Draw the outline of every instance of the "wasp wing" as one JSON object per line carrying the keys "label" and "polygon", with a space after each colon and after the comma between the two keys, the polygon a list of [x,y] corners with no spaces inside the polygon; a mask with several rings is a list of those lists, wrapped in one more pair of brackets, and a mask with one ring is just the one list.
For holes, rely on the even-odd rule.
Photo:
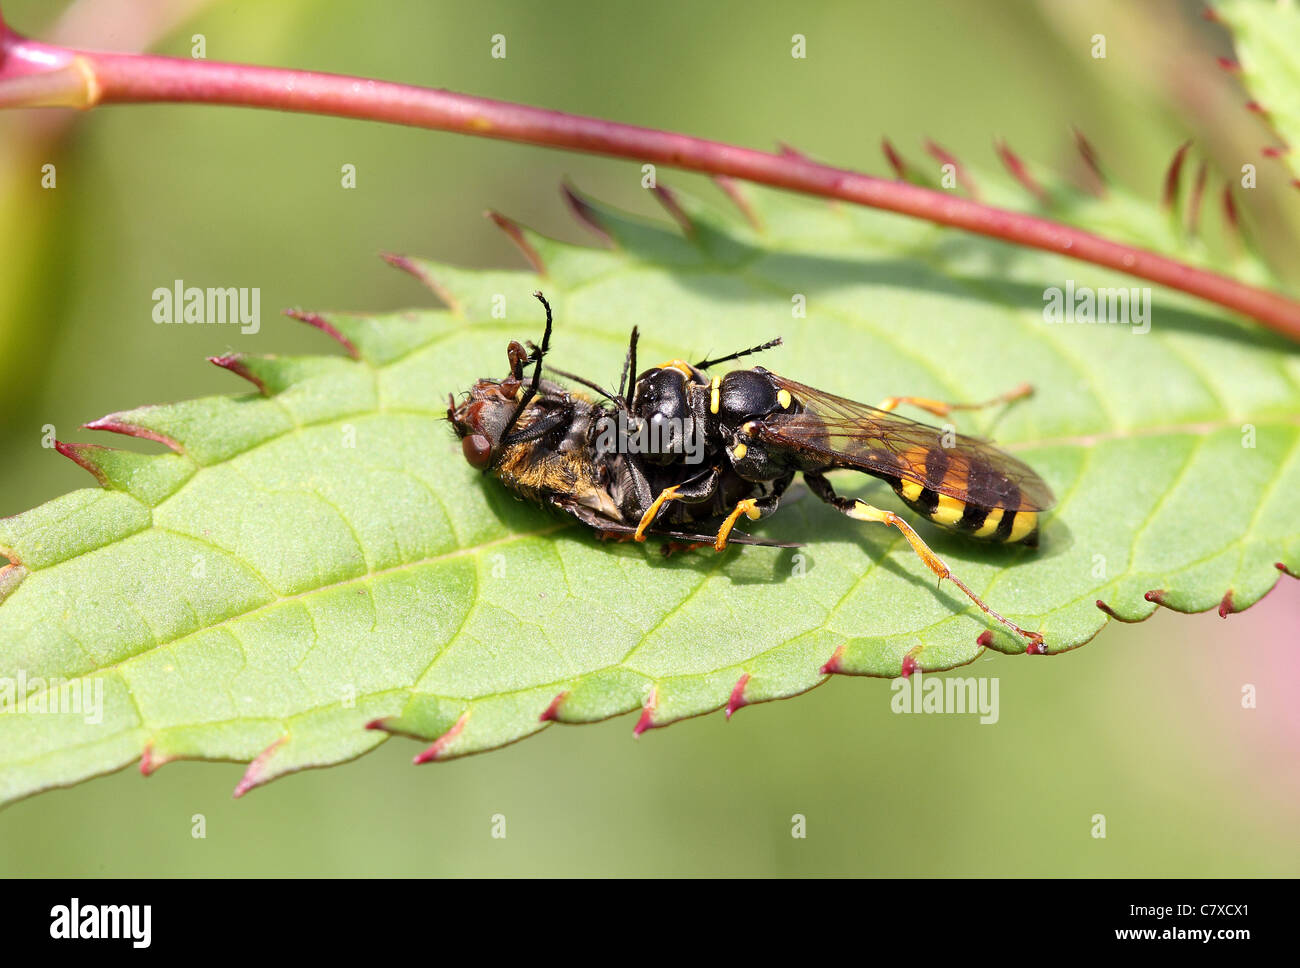
{"label": "wasp wing", "polygon": [[802,413],[774,413],[753,423],[754,436],[777,447],[816,454],[827,461],[825,467],[851,468],[885,478],[913,482],[958,500],[992,508],[1042,511],[1056,502],[1050,488],[1028,465],[984,441],[957,435],[772,374],[775,385],[788,391],[802,407]]}

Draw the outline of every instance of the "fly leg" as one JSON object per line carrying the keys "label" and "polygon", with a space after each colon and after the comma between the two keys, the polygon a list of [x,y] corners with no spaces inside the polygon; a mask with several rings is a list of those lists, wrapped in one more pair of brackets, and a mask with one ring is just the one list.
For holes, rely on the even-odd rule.
{"label": "fly leg", "polygon": [[905,520],[893,512],[876,508],[861,501],[838,496],[829,481],[822,474],[806,472],[803,477],[810,489],[819,498],[853,519],[866,522],[886,524],[899,529],[920,560],[941,580],[948,579],[986,614],[1036,647],[1042,647],[1043,637],[1040,633],[1024,629],[993,610],[976,595],[967,585],[954,575],[944,561],[935,554]]}

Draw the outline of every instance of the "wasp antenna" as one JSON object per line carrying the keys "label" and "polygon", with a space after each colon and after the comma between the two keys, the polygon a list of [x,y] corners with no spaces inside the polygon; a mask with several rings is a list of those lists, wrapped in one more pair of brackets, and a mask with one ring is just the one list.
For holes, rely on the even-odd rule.
{"label": "wasp antenna", "polygon": [[629,345],[620,381],[619,394],[627,408],[630,409],[631,403],[630,397],[632,388],[629,384],[629,375],[633,385],[636,380],[636,350],[639,337],[638,327],[634,325],[630,334]]}
{"label": "wasp antenna", "polygon": [[782,344],[782,338],[778,337],[765,343],[721,357],[706,359],[694,364],[697,369],[703,370],[717,364],[726,362],[773,348]]}
{"label": "wasp antenna", "polygon": [[593,391],[618,406],[622,406],[623,402],[621,396],[615,396],[594,382],[573,373],[553,367],[546,367],[552,374],[577,383]]}

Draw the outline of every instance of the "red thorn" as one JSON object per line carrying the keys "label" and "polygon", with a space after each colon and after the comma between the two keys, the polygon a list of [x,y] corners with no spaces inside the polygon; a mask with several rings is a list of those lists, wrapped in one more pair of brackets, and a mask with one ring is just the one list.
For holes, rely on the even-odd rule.
{"label": "red thorn", "polygon": [[617,243],[613,237],[600,222],[598,214],[595,209],[572,188],[566,181],[561,184],[561,192],[574,217],[587,228],[599,237],[608,247],[617,248]]}
{"label": "red thorn", "polygon": [[1095,604],[1102,611],[1111,618],[1121,622],[1132,624],[1141,621],[1141,619],[1128,619],[1123,617],[1118,614],[1106,603],[1098,598]]}
{"label": "red thorn", "polygon": [[364,728],[368,730],[377,730],[388,731],[387,721],[391,717],[382,717],[370,721],[365,724]]}
{"label": "red thorn", "polygon": [[1105,197],[1107,190],[1107,179],[1101,167],[1098,154],[1093,146],[1077,127],[1071,127],[1077,149],[1091,178],[1090,190],[1098,197]]}
{"label": "red thorn", "polygon": [[1230,184],[1225,184],[1224,188],[1222,201],[1225,221],[1231,230],[1239,230],[1239,218],[1235,200],[1233,196]]}
{"label": "red thorn", "polygon": [[665,186],[656,182],[652,191],[657,199],[679,226],[687,237],[694,237],[696,233],[696,228],[690,217],[681,206],[674,193]]}
{"label": "red thorn", "polygon": [[1144,595],[1145,600],[1162,606],[1165,604],[1164,597],[1165,593],[1163,589],[1149,590]]}
{"label": "red thorn", "polygon": [[1247,111],[1263,116],[1267,116],[1267,113],[1259,102],[1254,100],[1252,100],[1245,103],[1245,107]]}
{"label": "red thorn", "polygon": [[1030,655],[1041,655],[1046,654],[1046,644],[1042,641],[1031,641],[1025,650],[1025,654]]}
{"label": "red thorn", "polygon": [[735,179],[724,175],[715,175],[712,180],[730,199],[740,210],[753,229],[761,232],[765,229],[761,220],[754,209],[748,197]]}
{"label": "red thorn", "polygon": [[164,445],[178,453],[183,453],[183,449],[178,442],[157,432],[118,420],[119,414],[115,413],[82,425],[83,429],[100,430],[117,433],[140,439],[147,439]]}
{"label": "red thorn", "polygon": [[1294,578],[1300,577],[1297,573],[1291,570],[1282,562],[1276,562],[1275,567],[1284,574]]}
{"label": "red thorn", "polygon": [[657,703],[657,686],[650,691],[642,708],[642,713],[633,729],[634,737],[638,737],[648,729],[652,728],[656,725],[653,720],[653,712]]}
{"label": "red thorn", "polygon": [[249,369],[240,356],[236,355],[225,355],[214,357],[207,357],[208,361],[231,372],[252,383],[264,396],[270,396],[271,394],[264,382]]}
{"label": "red thorn", "polygon": [[298,309],[285,309],[284,315],[299,320],[320,330],[340,344],[353,359],[360,359],[360,353],[356,346],[334,326],[318,314]]}
{"label": "red thorn", "polygon": [[1166,173],[1164,185],[1163,203],[1166,208],[1171,209],[1176,205],[1180,193],[1181,175],[1182,167],[1187,153],[1193,143],[1189,140],[1183,143],[1175,152]]}
{"label": "red thorn", "polygon": [[453,294],[409,257],[392,253],[382,252],[381,257],[392,266],[408,273],[433,293],[455,315],[463,315],[462,308]]}
{"label": "red thorn", "polygon": [[786,157],[797,159],[803,161],[811,161],[808,155],[784,141],[778,141],[777,144],[779,154]]}
{"label": "red thorn", "polygon": [[985,630],[976,639],[977,644],[983,647],[987,647],[991,646],[994,640],[993,634],[991,630]]}
{"label": "red thorn", "polygon": [[106,449],[95,445],[75,444],[66,443],[55,439],[54,448],[57,452],[71,460],[93,475],[101,486],[108,486],[108,480],[102,469],[86,456],[86,452],[93,449]]}
{"label": "red thorn", "polygon": [[978,198],[979,194],[976,184],[965,168],[956,157],[932,140],[926,139],[924,143],[924,148],[928,153],[942,164],[954,166],[958,182],[970,197]]}
{"label": "red thorn", "polygon": [[1300,189],[1300,178],[1293,179],[1290,183],[1292,188]]}
{"label": "red thorn", "polygon": [[423,751],[413,759],[413,763],[417,765],[439,759],[446,750],[447,746],[456,738],[463,729],[470,715],[470,710],[466,709],[451,727]]}
{"label": "red thorn", "polygon": [[907,166],[890,141],[886,138],[882,138],[881,147],[887,161],[898,179],[902,180],[906,180],[907,176]]}
{"label": "red thorn", "polygon": [[162,766],[172,761],[175,757],[161,756],[155,755],[152,745],[148,745],[143,749],[141,760],[139,766],[140,773],[144,776],[149,776]]}
{"label": "red thorn", "polygon": [[1012,151],[1005,141],[1000,139],[995,142],[995,151],[1010,174],[1041,203],[1046,204],[1050,201],[1049,195],[1030,173],[1019,156]]}
{"label": "red thorn", "polygon": [[1230,614],[1235,611],[1233,600],[1233,592],[1230,588],[1224,595],[1218,608],[1218,613],[1221,618],[1225,618]]}
{"label": "red thorn", "polygon": [[909,653],[903,657],[900,670],[900,676],[904,678],[908,678],[917,670],[918,666],[916,659]]}
{"label": "red thorn", "polygon": [[1221,23],[1223,22],[1216,12],[1212,7],[1206,6],[1201,10],[1201,16],[1205,21],[1213,23]]}
{"label": "red thorn", "polygon": [[1274,159],[1282,158],[1290,153],[1290,146],[1265,146],[1261,151],[1263,157]]}
{"label": "red thorn", "polygon": [[1193,186],[1188,208],[1188,229],[1190,234],[1195,235],[1198,231],[1201,206],[1208,175],[1208,165],[1203,160],[1198,167]]}
{"label": "red thorn", "polygon": [[535,272],[542,276],[547,276],[545,264],[533,245],[527,239],[520,225],[497,211],[488,209],[484,214],[496,224],[518,248]]}
{"label": "red thorn", "polygon": [[750,679],[750,673],[743,673],[734,686],[730,694],[725,713],[727,720],[740,708],[748,704],[744,694],[747,685]]}
{"label": "red thorn", "polygon": [[840,644],[835,650],[829,660],[820,669],[821,673],[827,675],[840,673],[841,669],[841,662],[845,649],[845,644]]}
{"label": "red thorn", "polygon": [[1236,73],[1241,70],[1241,66],[1240,62],[1232,58],[1220,56],[1216,58],[1217,65],[1223,70],[1232,73]]}
{"label": "red thorn", "polygon": [[266,782],[266,769],[267,765],[279,747],[285,743],[288,737],[282,736],[271,744],[250,763],[245,773],[235,788],[233,794],[233,798],[240,798],[250,790]]}
{"label": "red thorn", "polygon": [[569,695],[569,691],[565,690],[556,695],[539,717],[539,721],[544,722],[554,721],[558,719],[558,715],[559,709],[562,703]]}

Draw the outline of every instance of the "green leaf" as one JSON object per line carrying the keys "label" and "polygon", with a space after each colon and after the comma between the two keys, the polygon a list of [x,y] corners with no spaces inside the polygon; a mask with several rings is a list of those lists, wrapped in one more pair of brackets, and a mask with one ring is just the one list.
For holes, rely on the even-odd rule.
{"label": "green leaf", "polygon": [[1300,8],[1290,2],[1255,0],[1218,0],[1214,6],[1216,14],[1231,30],[1237,59],[1241,67],[1242,80],[1281,142],[1277,147],[1289,146],[1292,150],[1286,157],[1292,171],[1300,173],[1296,165],[1296,151],[1300,149],[1300,64],[1295,53],[1300,47]]}
{"label": "green leaf", "polygon": [[[869,402],[894,393],[981,400],[1029,379],[1037,395],[996,413],[956,419],[960,430],[994,437],[1040,471],[1061,499],[1039,550],[983,546],[918,525],[938,553],[996,609],[1045,635],[1049,653],[1082,646],[1108,621],[1098,599],[1123,620],[1141,620],[1161,604],[1183,611],[1246,608],[1279,580],[1279,562],[1299,571],[1300,365],[1294,346],[1174,295],[1157,297],[1147,334],[1127,325],[1050,325],[1042,319],[1046,286],[1131,286],[1132,280],[888,215],[745,188],[752,225],[730,210],[672,196],[689,234],[574,199],[614,249],[572,247],[506,224],[544,272],[469,270],[398,258],[454,308],[389,315],[297,314],[339,338],[354,356],[219,358],[258,392],[131,410],[89,425],[168,444],[163,454],[62,445],[103,482],[0,523],[0,547],[13,563],[0,574],[0,681],[12,687],[0,724],[0,798],[7,800],[139,762],[144,773],[176,757],[250,762],[238,793],[290,771],[351,759],[398,732],[428,743],[420,759],[447,758],[503,745],[557,722],[582,724],[641,709],[638,728],[803,692],[835,672],[881,676],[954,668],[983,654],[991,626],[947,583],[940,589],[893,529],[852,523],[799,489],[760,532],[804,546],[660,556],[652,546],[602,544],[584,530],[520,501],[467,465],[444,418],[447,394],[506,371],[505,343],[540,335],[540,313],[529,292],[542,287],[556,308],[555,364],[604,381],[616,381],[630,325],[641,325],[643,360],[730,350],[780,334],[787,342],[763,361],[791,377]],[[878,481],[848,474],[838,487],[894,508],[892,493]],[[1024,644],[992,629],[992,649],[1021,654]],[[16,679],[45,686],[16,709]]]}

